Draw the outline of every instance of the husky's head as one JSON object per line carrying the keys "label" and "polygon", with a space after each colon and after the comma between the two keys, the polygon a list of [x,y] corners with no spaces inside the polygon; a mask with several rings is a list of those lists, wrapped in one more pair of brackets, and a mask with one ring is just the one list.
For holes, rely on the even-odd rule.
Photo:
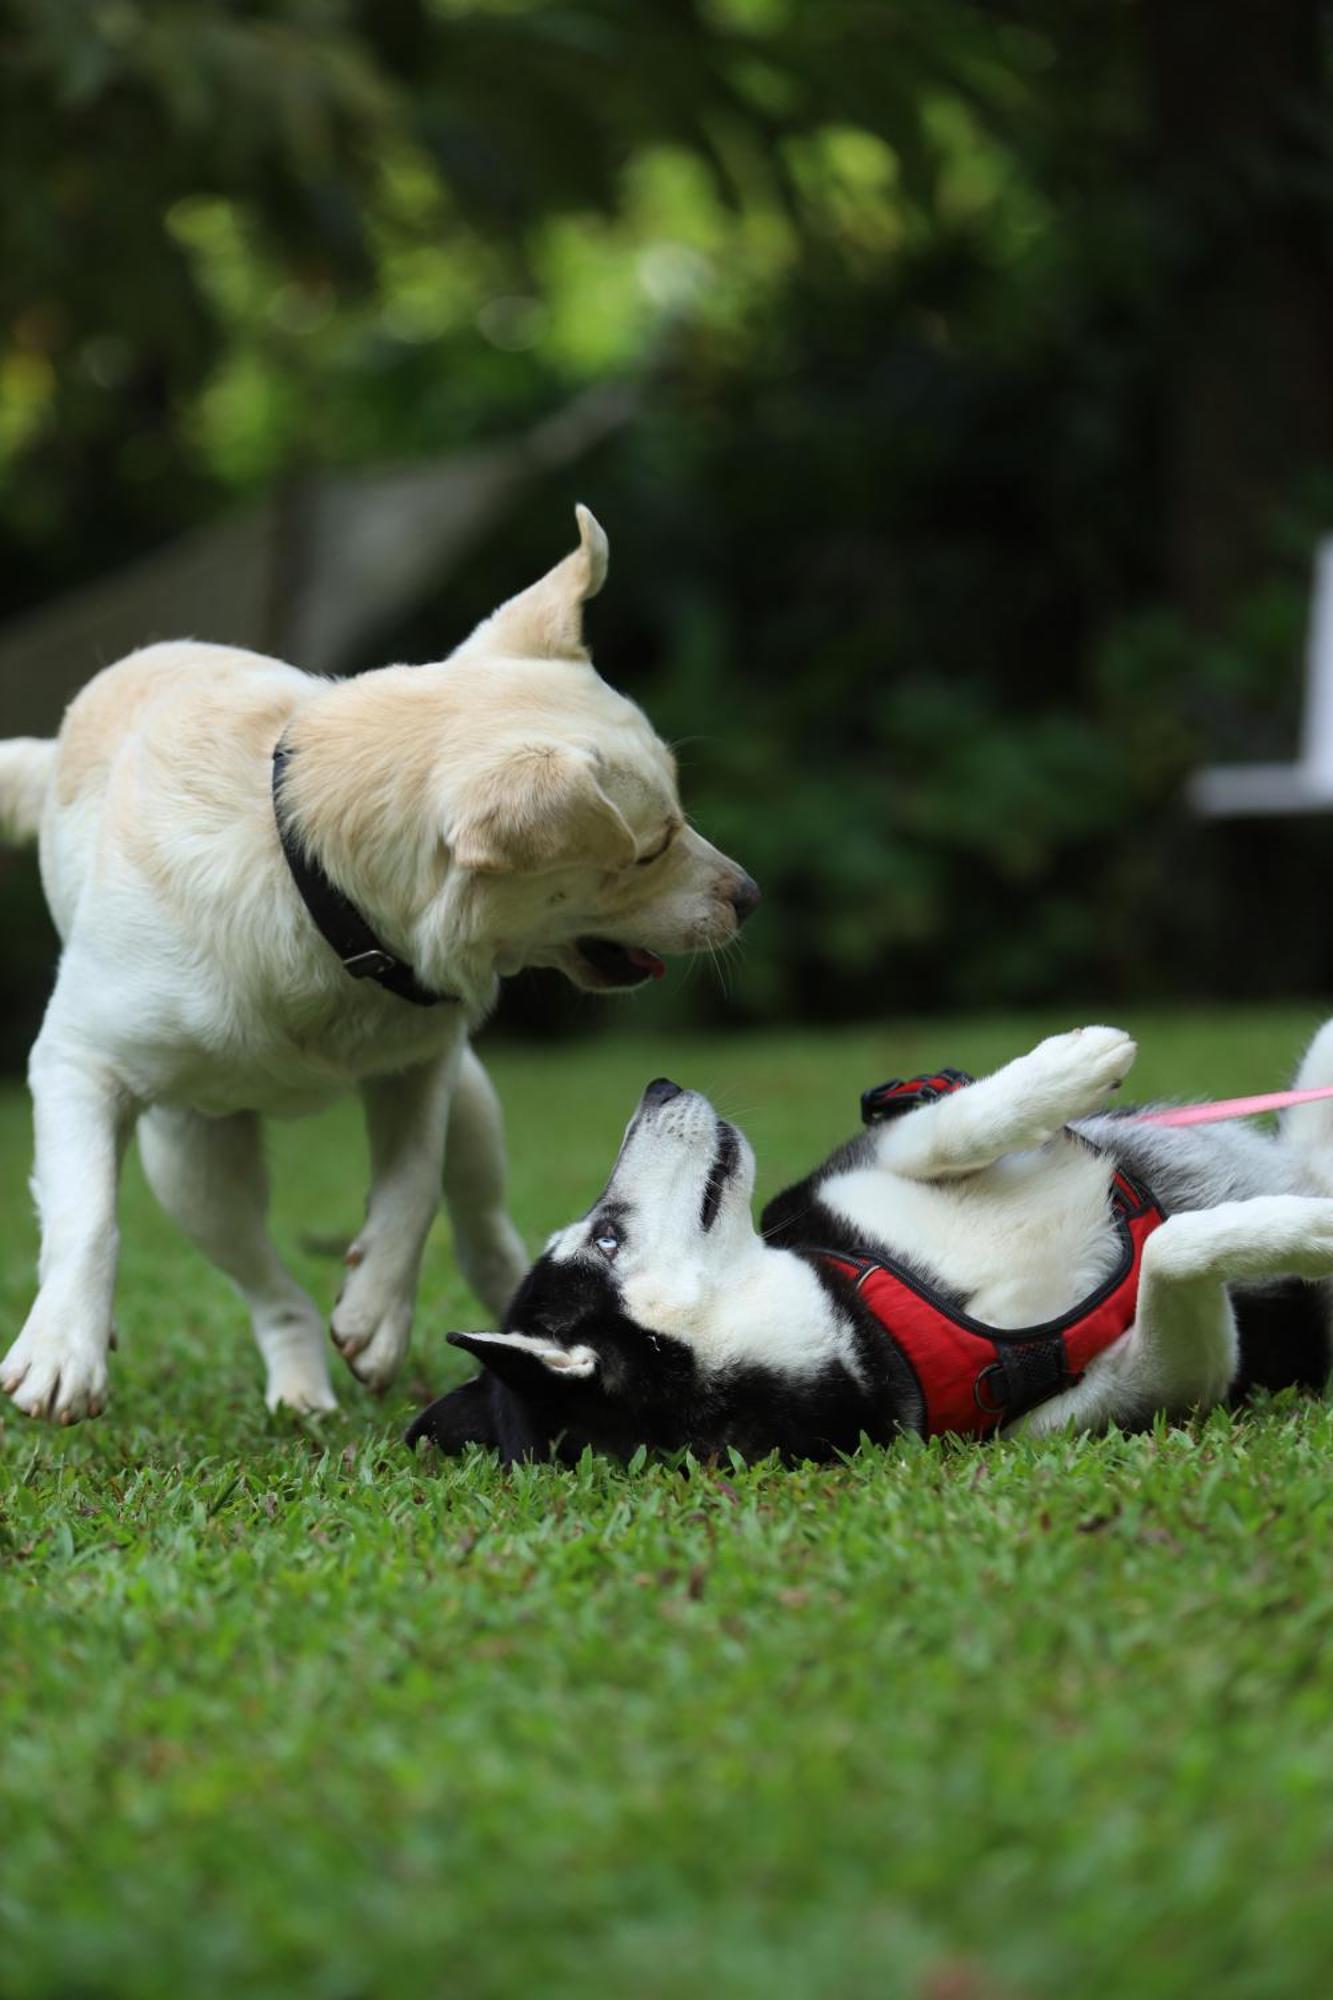
{"label": "husky's head", "polygon": [[484,1363],[484,1373],[424,1411],[407,1434],[412,1445],[425,1436],[449,1452],[476,1441],[496,1448],[507,1461],[527,1456],[575,1457],[586,1445],[627,1456],[639,1445],[713,1452],[733,1445],[749,1457],[776,1450],[794,1458],[853,1448],[868,1420],[867,1401],[844,1322],[809,1264],[792,1253],[769,1248],[753,1225],[754,1156],[746,1138],[701,1096],[659,1078],[644,1092],[603,1195],[581,1220],[557,1232],[518,1290],[501,1331],[451,1334],[449,1339]]}

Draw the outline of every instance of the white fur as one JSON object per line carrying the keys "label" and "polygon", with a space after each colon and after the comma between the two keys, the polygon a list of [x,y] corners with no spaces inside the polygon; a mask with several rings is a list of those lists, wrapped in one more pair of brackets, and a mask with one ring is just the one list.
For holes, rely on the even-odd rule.
{"label": "white fur", "polygon": [[580,1379],[593,1375],[598,1364],[595,1350],[585,1345],[564,1346],[557,1342],[514,1332],[487,1331],[468,1334],[469,1341],[493,1347],[514,1349],[537,1358],[551,1373]]}
{"label": "white fur", "polygon": [[[604,983],[575,940],[590,935],[661,954],[723,944],[737,932],[746,877],[683,822],[671,757],[638,709],[597,677],[582,646],[582,606],[606,574],[606,537],[582,508],[579,549],[502,608],[446,662],[325,683],[260,655],[187,642],[150,647],[100,674],[70,706],[57,744],[0,744],[0,824],[23,836],[41,826],[42,881],[64,946],[54,993],[30,1063],[37,1140],[33,1185],[43,1229],[39,1299],[0,1367],[0,1384],[26,1413],[72,1422],[103,1407],[116,1259],[116,1184],[126,1138],[141,1119],[145,1165],[164,1204],[242,1292],[267,1369],[267,1400],[323,1410],[332,1403],[315,1308],[283,1269],[267,1236],[258,1114],[303,1114],[357,1088],[370,1130],[373,1184],[332,1335],[359,1379],[377,1389],[390,1382],[406,1348],[423,1246],[445,1182],[461,1263],[490,1309],[500,1312],[526,1263],[504,1208],[502,1139],[496,1101],[465,1040],[509,971],[551,965],[590,989]],[[271,755],[280,738],[292,751],[283,793],[295,830],[388,946],[459,1003],[423,1010],[348,976],[312,923],[282,858],[271,798]]]}
{"label": "white fur", "polygon": [[1100,1110],[1131,1069],[1137,1046],[1121,1029],[1092,1026],[1052,1036],[1002,1070],[932,1104],[923,1105],[882,1127],[878,1151],[882,1166],[898,1175],[932,1181],[969,1175],[997,1161],[1004,1154],[1045,1143],[1072,1120]]}
{"label": "white fur", "polygon": [[1016,1428],[1037,1435],[1068,1424],[1091,1429],[1146,1408],[1175,1413],[1210,1407],[1225,1397],[1236,1374],[1237,1331],[1224,1286],[1231,1282],[1289,1276],[1319,1279],[1333,1275],[1333,1200],[1277,1195],[1171,1216],[1149,1240],[1145,1249],[1136,1322],[1127,1335],[1091,1363],[1079,1385],[1041,1405]]}
{"label": "white fur", "polygon": [[755,1167],[753,1151],[740,1133],[737,1170],[724,1191],[710,1232],[700,1233],[701,1195],[718,1145],[719,1120],[706,1100],[694,1093],[685,1093],[650,1114],[637,1116],[628,1128],[608,1191],[613,1207],[599,1202],[585,1218],[554,1235],[546,1248],[558,1260],[605,1257],[597,1242],[606,1232],[605,1216],[622,1200],[631,1213],[619,1247],[610,1259],[624,1310],[639,1326],[666,1331],[690,1343],[712,1368],[740,1365],[758,1355],[793,1374],[812,1373],[842,1347],[838,1318],[815,1274],[798,1258],[768,1249],[754,1231],[750,1213]]}

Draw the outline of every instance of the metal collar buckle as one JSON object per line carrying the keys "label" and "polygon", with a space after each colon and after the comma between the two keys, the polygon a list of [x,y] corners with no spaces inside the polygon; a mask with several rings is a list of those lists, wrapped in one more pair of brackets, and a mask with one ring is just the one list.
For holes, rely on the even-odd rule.
{"label": "metal collar buckle", "polygon": [[379,978],[398,969],[399,962],[383,949],[371,949],[342,960],[344,968],[353,979]]}

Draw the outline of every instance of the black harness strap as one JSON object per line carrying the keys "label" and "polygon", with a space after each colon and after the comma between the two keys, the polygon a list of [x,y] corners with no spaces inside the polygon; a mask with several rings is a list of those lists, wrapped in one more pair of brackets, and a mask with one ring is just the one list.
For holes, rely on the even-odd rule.
{"label": "black harness strap", "polygon": [[457,996],[432,992],[420,984],[412,967],[387,950],[352,902],[339,891],[293,831],[282,803],[282,787],[287,764],[293,753],[280,741],[273,751],[272,778],[273,805],[282,850],[294,882],[316,928],[337,955],[348,975],[356,980],[369,979],[396,996],[416,1006],[429,1007],[457,1000]]}
{"label": "black harness strap", "polygon": [[973,1393],[979,1407],[988,1414],[1002,1413],[1007,1421],[1049,1399],[1077,1378],[1070,1373],[1064,1341],[1057,1335],[1026,1341],[997,1341],[997,1359],[978,1380]]}

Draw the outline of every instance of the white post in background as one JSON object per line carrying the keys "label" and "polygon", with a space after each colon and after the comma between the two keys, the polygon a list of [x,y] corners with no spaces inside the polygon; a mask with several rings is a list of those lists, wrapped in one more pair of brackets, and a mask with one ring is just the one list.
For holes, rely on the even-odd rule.
{"label": "white post in background", "polygon": [[1308,631],[1306,701],[1302,733],[1302,762],[1313,778],[1333,792],[1333,536],[1320,543],[1316,555],[1314,591]]}
{"label": "white post in background", "polygon": [[1272,816],[1333,810],[1333,537],[1328,537],[1317,548],[1308,636],[1300,762],[1284,765],[1239,765],[1212,767],[1195,772],[1189,783],[1188,795],[1193,808],[1204,817]]}

